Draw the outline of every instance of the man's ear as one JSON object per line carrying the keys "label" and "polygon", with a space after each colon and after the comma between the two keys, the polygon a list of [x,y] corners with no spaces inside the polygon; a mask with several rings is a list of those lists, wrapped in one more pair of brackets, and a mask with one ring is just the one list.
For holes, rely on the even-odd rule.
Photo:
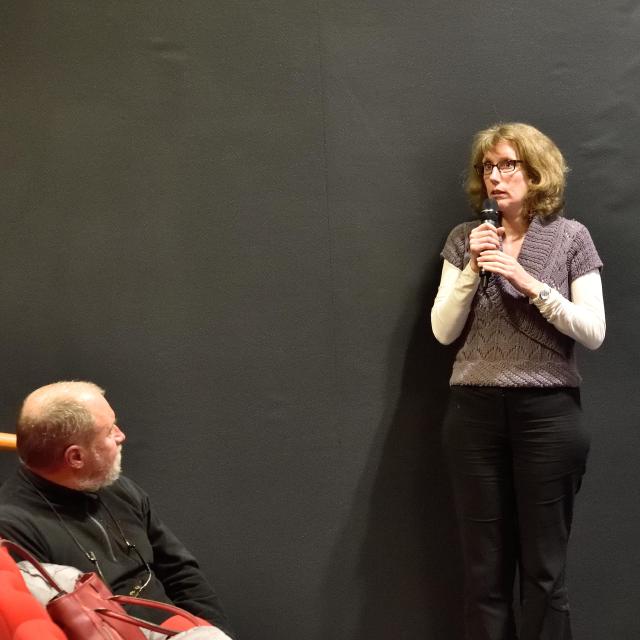
{"label": "man's ear", "polygon": [[85,451],[83,447],[79,445],[71,445],[64,451],[64,458],[67,465],[72,468],[78,470],[83,468],[85,461]]}

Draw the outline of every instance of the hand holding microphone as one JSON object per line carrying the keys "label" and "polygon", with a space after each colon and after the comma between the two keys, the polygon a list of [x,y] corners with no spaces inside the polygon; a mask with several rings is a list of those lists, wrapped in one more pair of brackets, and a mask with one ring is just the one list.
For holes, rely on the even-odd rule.
{"label": "hand holding microphone", "polygon": [[496,230],[499,224],[500,216],[496,199],[488,198],[484,200],[479,216],[482,223],[472,231],[470,237],[470,249],[472,256],[474,270],[479,271],[483,287],[487,286],[491,273],[477,266],[477,258],[483,251],[500,249],[500,238]]}

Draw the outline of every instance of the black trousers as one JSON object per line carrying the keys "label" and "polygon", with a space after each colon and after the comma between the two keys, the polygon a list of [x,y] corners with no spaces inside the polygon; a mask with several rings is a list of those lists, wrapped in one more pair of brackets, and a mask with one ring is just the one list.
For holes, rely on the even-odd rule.
{"label": "black trousers", "polygon": [[[589,437],[582,425],[579,390],[575,388],[509,388],[452,386],[444,428],[444,442],[451,472],[464,557],[465,575],[465,623],[467,640],[566,640],[572,639],[565,577],[566,554],[573,514],[574,499],[581,483],[589,447]],[[516,566],[520,577],[520,636],[516,631],[513,604]]]}

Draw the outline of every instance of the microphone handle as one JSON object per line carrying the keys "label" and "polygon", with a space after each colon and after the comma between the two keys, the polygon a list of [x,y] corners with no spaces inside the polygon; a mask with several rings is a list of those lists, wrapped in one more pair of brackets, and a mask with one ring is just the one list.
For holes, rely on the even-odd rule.
{"label": "microphone handle", "polygon": [[[483,288],[487,287],[491,276],[491,272],[484,270],[486,269],[480,268],[480,275],[481,281]],[[489,224],[495,228],[496,226],[496,221],[491,218],[485,219],[480,222]]]}

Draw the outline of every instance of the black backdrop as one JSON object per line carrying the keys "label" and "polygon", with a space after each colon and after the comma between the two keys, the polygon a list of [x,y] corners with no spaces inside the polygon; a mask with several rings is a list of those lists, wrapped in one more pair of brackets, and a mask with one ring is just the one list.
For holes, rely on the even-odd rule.
{"label": "black backdrop", "polygon": [[[461,184],[471,134],[498,119],[531,121],[557,141],[571,165],[567,214],[587,224],[603,257],[609,337],[597,353],[580,352],[585,410],[594,437],[590,465],[577,512],[570,571],[576,637],[586,640],[638,637],[638,392],[637,221],[640,82],[640,4],[627,0],[594,3],[524,2],[449,3],[407,0],[233,0],[200,1],[20,0],[0,6],[2,89],[0,139],[2,214],[0,263],[1,329],[0,419],[9,431],[21,397],[38,385],[62,378],[91,379],[104,386],[127,434],[125,470],[149,490],[162,514],[202,561],[244,640],[460,639],[460,566],[449,489],[441,458],[439,433],[451,353],[433,340],[427,320],[440,269],[439,251],[449,229],[469,215]],[[2,474],[14,464],[13,455],[1,454]]]}

